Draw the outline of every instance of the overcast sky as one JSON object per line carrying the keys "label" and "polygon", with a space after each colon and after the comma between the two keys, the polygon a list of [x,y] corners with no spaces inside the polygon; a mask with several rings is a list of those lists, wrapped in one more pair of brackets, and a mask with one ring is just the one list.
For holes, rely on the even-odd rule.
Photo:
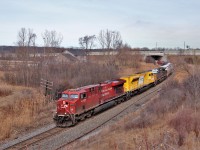
{"label": "overcast sky", "polygon": [[87,35],[98,35],[99,31],[103,29],[115,30],[120,32],[122,37],[123,41],[134,47],[147,47],[151,48],[155,47],[157,41],[158,47],[183,47],[184,42],[194,48],[200,47],[200,0],[0,0],[0,45],[15,45],[17,38],[17,32],[23,27],[33,29],[37,36],[36,42],[39,47],[44,45],[40,34],[46,30],[55,30],[59,33],[62,33],[64,38],[62,43],[62,47],[79,46],[78,41],[79,37]]}

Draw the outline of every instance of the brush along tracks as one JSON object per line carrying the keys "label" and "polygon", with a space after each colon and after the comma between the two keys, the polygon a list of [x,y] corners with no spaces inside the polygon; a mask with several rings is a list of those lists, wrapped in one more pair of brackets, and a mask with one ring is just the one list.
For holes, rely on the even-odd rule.
{"label": "brush along tracks", "polygon": [[8,149],[30,149],[28,150],[35,149],[57,149],[75,141],[75,140],[79,139],[84,136],[111,121],[129,108],[133,109],[133,111],[135,111],[140,108],[156,95],[157,95],[160,90],[162,85],[165,81],[155,87],[154,87],[139,95],[134,96],[133,98],[123,103],[112,108],[97,115],[92,117],[92,119],[87,119],[86,121],[82,122],[81,122],[74,127],[68,128],[56,128],[50,129],[50,130],[35,136],[27,140],[21,142],[12,146],[5,148]]}

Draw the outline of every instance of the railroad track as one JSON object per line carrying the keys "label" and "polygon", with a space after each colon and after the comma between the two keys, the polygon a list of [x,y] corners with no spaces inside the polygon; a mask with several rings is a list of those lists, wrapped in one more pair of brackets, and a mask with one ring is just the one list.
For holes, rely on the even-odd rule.
{"label": "railroad track", "polygon": [[[125,111],[129,108],[134,106],[134,105],[136,106],[136,110],[140,109],[143,105],[144,107],[144,104],[148,103],[150,101],[141,101],[142,100],[148,96],[149,99],[153,98],[156,94],[157,96],[157,91],[158,93],[161,89],[162,88],[157,88],[157,89],[141,98],[142,99],[139,99],[130,105],[126,107],[126,108],[122,110],[118,113],[116,114],[111,118],[106,121],[102,124],[98,125],[96,128],[92,129],[84,134],[79,136],[72,140],[68,142],[56,149],[57,150],[59,150],[64,147],[76,141],[77,140],[78,140],[89,134],[93,132],[99,128],[103,125],[110,121],[117,116]],[[138,102],[140,101],[142,102],[140,103],[136,103]]]}
{"label": "railroad track", "polygon": [[132,107],[136,110],[140,108],[153,97],[161,90],[161,86],[165,81],[155,87],[151,88],[143,93],[132,98],[130,100],[123,103],[114,107],[95,116],[94,116],[90,119],[88,119],[83,122],[81,122],[74,127],[68,128],[58,128],[56,127],[42,133],[31,138],[12,145],[5,148],[3,148],[8,150],[19,149],[58,149],[77,140],[90,133],[104,125],[120,114],[122,113],[129,108]]}
{"label": "railroad track", "polygon": [[51,129],[37,135],[25,140],[15,144],[7,147],[7,148],[4,149],[9,150],[19,150],[28,149],[29,146],[33,144],[36,144],[41,141],[45,139],[45,138],[49,138],[49,137],[59,133],[63,131],[62,130],[64,129],[55,127]]}

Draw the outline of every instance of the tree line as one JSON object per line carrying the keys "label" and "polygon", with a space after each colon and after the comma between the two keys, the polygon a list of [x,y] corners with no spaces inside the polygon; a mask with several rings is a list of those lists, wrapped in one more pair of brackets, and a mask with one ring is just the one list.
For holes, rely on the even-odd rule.
{"label": "tree line", "polygon": [[[37,34],[32,30],[34,29],[27,28],[29,29],[23,28],[21,28],[18,33],[17,36],[17,46],[22,47],[36,46],[36,42]],[[58,33],[54,30],[46,30],[42,33],[42,37],[44,44],[45,47],[60,47],[60,43],[61,44],[63,39],[63,35],[60,33]]]}
{"label": "tree line", "polygon": [[[121,35],[119,31],[115,31],[106,29],[107,30],[100,30],[99,34],[97,35],[86,35],[82,37],[79,38],[78,41],[79,44],[82,49],[92,49],[97,47],[103,49],[117,49],[122,47],[123,45],[123,43]],[[18,32],[17,36],[17,40],[16,45],[20,47],[27,47],[36,46],[36,40],[38,36],[33,30],[34,29],[26,28],[21,28]],[[63,36],[62,34],[57,32],[54,30],[46,30],[41,34],[44,44],[45,47],[60,47],[61,44],[63,40]]]}
{"label": "tree line", "polygon": [[118,49],[122,47],[123,45],[123,43],[121,35],[119,31],[114,31],[110,30],[106,29],[108,30],[102,30],[100,31],[98,36],[94,35],[87,35],[80,38],[79,37],[79,42],[80,46],[84,49],[91,49],[97,46],[97,44],[99,45],[101,49]]}

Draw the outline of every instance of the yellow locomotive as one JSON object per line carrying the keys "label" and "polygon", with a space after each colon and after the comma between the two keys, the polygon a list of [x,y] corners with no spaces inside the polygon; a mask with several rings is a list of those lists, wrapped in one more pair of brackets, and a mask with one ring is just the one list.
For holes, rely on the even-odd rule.
{"label": "yellow locomotive", "polygon": [[128,93],[130,96],[136,92],[137,92],[146,87],[150,86],[155,85],[163,80],[167,77],[167,71],[163,68],[158,68],[156,69],[147,71],[139,73],[138,73],[131,75],[122,77],[119,79],[122,79],[126,81],[123,86],[124,87],[124,91]]}

